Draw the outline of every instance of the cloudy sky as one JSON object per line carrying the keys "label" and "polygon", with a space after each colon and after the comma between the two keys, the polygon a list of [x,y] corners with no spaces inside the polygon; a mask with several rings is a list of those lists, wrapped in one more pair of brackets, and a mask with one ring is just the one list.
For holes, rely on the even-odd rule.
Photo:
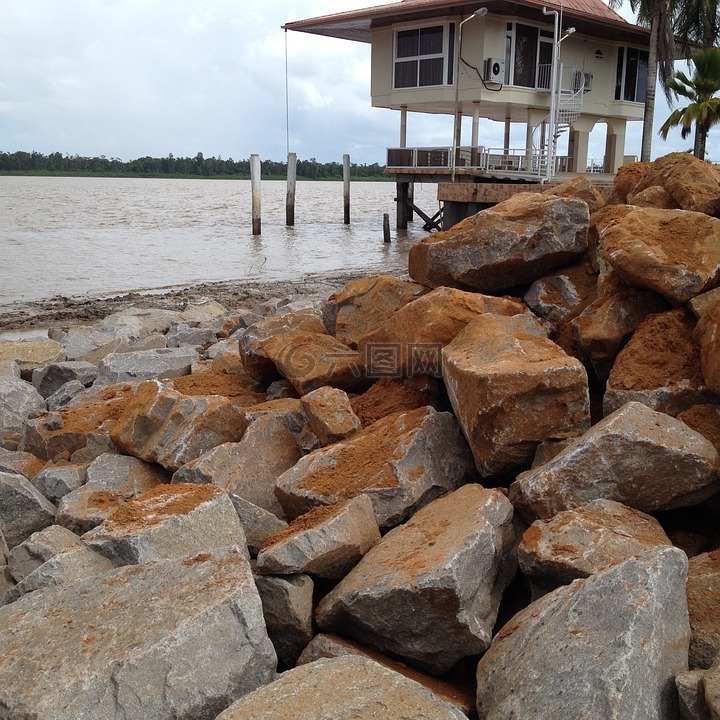
{"label": "cloudy sky", "polygon": [[[357,163],[385,163],[385,148],[398,143],[399,113],[370,107],[370,54],[368,45],[281,31],[284,22],[383,3],[387,0],[3,0],[0,27],[0,151],[33,151],[121,158],[203,155],[239,159],[258,152],[263,158],[281,160],[286,157],[288,134],[290,147],[301,159],[340,160],[345,152]],[[452,119],[411,115],[408,126],[408,145],[450,144]],[[654,156],[692,146],[675,131],[666,143],[654,138]],[[625,153],[640,155],[640,123],[630,123]],[[482,128],[486,146],[502,143],[502,127],[489,123]],[[602,138],[591,137],[590,156],[603,154]],[[712,159],[720,161],[720,152],[716,136],[707,144]],[[668,116],[668,107],[661,101],[656,113],[656,128]],[[286,107],[286,56],[289,102]]]}

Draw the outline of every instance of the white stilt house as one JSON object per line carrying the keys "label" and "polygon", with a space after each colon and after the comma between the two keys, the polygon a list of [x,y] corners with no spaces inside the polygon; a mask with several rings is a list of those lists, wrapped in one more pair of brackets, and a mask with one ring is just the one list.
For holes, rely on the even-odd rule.
{"label": "white stilt house", "polygon": [[[490,180],[549,181],[556,173],[615,172],[625,161],[626,122],[642,120],[647,79],[649,31],[625,21],[601,0],[403,0],[394,3],[288,23],[284,28],[372,44],[371,96],[373,106],[399,110],[400,116],[399,143],[387,150],[387,166],[402,182],[420,179],[471,183]],[[454,115],[454,132],[444,146],[407,147],[406,134],[413,112]],[[604,157],[588,158],[588,136],[598,122],[607,125]],[[482,117],[504,123],[503,143],[487,143],[479,130]],[[524,142],[511,146],[511,124],[525,124]],[[471,138],[462,137],[463,116],[472,118]]]}

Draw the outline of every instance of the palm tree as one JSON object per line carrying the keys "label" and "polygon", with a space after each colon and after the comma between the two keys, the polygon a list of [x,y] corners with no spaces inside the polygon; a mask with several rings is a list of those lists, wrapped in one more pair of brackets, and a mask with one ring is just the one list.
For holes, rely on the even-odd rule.
{"label": "palm tree", "polygon": [[[674,69],[673,62],[675,49],[672,24],[673,12],[673,0],[630,0],[631,10],[637,14],[637,23],[650,28],[650,42],[648,54],[648,77],[644,112],[641,151],[641,161],[650,161],[651,155],[656,84],[656,80],[659,75],[669,102],[672,96],[667,86],[673,75]],[[609,0],[609,7],[618,10],[623,0]]]}
{"label": "palm tree", "polygon": [[693,75],[690,79],[681,71],[676,71],[674,77],[668,83],[668,87],[676,96],[683,96],[689,100],[689,105],[674,110],[659,130],[660,136],[666,140],[670,129],[681,125],[681,135],[684,140],[691,131],[693,123],[695,127],[693,155],[704,160],[707,135],[710,128],[720,121],[720,98],[714,96],[720,91],[720,48],[706,48],[692,54],[691,60],[694,65]]}
{"label": "palm tree", "polygon": [[713,47],[720,39],[720,8],[718,0],[684,0],[676,3],[673,23],[674,31],[687,58],[694,48],[706,48]]}

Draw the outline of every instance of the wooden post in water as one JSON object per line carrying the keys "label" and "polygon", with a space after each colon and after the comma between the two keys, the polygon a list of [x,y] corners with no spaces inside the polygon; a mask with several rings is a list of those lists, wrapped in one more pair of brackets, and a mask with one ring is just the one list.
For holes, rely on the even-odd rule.
{"label": "wooden post in water", "polygon": [[261,162],[258,154],[251,154],[250,161],[251,186],[252,208],[252,235],[261,235]]}
{"label": "wooden post in water", "polygon": [[350,154],[343,154],[343,179],[344,201],[344,224],[350,224]]}
{"label": "wooden post in water", "polygon": [[383,213],[383,237],[385,243],[391,243],[390,228],[390,217],[389,213]]}
{"label": "wooden post in water", "polygon": [[287,184],[286,207],[286,226],[294,226],[295,222],[295,206],[296,184],[297,157],[296,153],[288,153],[287,168]]}

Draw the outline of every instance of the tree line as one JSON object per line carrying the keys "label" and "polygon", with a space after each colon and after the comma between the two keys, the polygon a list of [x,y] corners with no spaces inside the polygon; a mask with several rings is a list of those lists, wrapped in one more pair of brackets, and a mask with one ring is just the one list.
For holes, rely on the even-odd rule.
{"label": "tree line", "polygon": [[[195,177],[249,179],[250,175],[250,159],[238,160],[206,157],[200,152],[194,157],[175,157],[172,153],[163,158],[143,157],[125,162],[117,158],[97,157],[86,157],[55,152],[47,155],[37,152],[0,152],[0,173],[127,176],[146,177]],[[334,162],[322,163],[311,157],[311,160],[297,160],[297,179],[322,180],[341,180],[343,175],[342,163]],[[351,163],[350,170],[351,178],[374,180],[387,179],[384,166],[374,163],[370,165]],[[262,176],[267,179],[285,179],[287,172],[287,161],[261,160]]]}

